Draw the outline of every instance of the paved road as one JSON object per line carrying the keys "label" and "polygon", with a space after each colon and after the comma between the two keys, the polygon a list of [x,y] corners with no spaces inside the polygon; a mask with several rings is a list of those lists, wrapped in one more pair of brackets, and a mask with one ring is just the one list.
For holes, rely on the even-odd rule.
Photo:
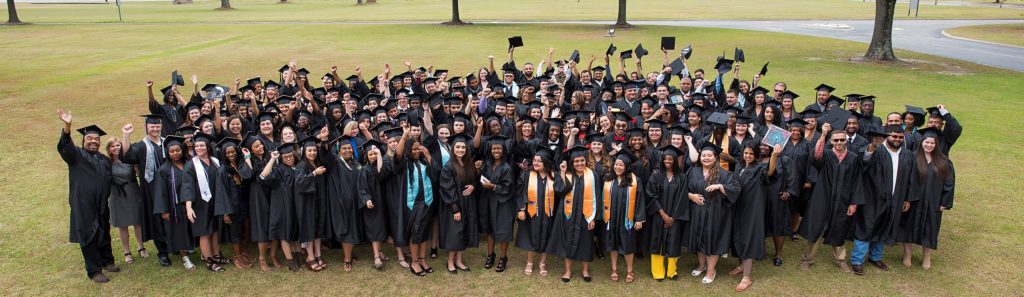
{"label": "paved road", "polygon": [[[973,62],[984,65],[1024,72],[1024,47],[1018,47],[993,44],[951,38],[942,34],[943,30],[955,27],[987,24],[1024,23],[1024,20],[895,20],[892,45],[896,48]],[[870,41],[873,28],[873,20],[832,20],[824,21],[802,20],[767,21],[630,21],[635,25],[655,25],[709,27],[767,31],[832,38],[866,43]],[[589,22],[581,21],[568,23],[595,23],[606,24],[609,22]],[[483,21],[474,21],[478,23],[487,23]]]}

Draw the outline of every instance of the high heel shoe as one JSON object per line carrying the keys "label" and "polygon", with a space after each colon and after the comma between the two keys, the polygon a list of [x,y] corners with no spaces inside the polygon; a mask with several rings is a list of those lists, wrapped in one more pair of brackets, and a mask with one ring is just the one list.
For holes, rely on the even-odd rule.
{"label": "high heel shoe", "polygon": [[707,274],[709,275],[705,275],[703,279],[702,277],[702,284],[710,284],[715,280],[715,276],[717,275],[713,275]]}
{"label": "high heel shoe", "polygon": [[699,276],[705,272],[706,271],[706,267],[705,269],[695,269],[691,271],[691,275],[695,277]]}

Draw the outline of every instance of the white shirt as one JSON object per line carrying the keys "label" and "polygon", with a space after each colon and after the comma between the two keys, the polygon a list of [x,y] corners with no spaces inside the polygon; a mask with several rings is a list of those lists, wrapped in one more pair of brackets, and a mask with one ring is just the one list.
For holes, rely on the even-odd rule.
{"label": "white shirt", "polygon": [[[892,178],[891,193],[895,193],[896,182],[898,169],[899,160],[899,156],[902,148],[897,148],[895,152],[891,149],[887,148],[887,152],[889,153],[892,164]],[[885,146],[888,147],[888,145]]]}

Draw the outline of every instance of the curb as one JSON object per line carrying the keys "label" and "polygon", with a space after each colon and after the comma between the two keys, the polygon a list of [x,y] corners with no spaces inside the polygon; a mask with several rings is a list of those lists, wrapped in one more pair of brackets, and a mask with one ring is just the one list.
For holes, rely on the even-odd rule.
{"label": "curb", "polygon": [[955,36],[946,32],[946,30],[942,30],[941,33],[944,37],[955,39],[973,42],[983,43],[993,45],[1001,46],[1012,47],[1020,49],[1024,49],[1024,46],[1014,45],[1001,43],[982,40],[973,39],[964,37]]}

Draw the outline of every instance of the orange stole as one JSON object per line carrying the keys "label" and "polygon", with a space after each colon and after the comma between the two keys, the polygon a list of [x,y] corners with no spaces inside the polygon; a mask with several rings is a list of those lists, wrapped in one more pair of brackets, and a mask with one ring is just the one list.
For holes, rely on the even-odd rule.
{"label": "orange stole", "polygon": [[[728,153],[729,151],[729,145],[731,138],[727,135],[724,140],[720,141],[720,146],[722,150],[722,152]],[[729,169],[729,162],[725,160],[722,159],[718,156],[715,157],[719,157],[720,161],[720,166],[725,169]]]}
{"label": "orange stole", "polygon": [[[638,192],[638,180],[635,174],[631,174],[633,182],[627,189],[627,213],[624,221],[625,226],[628,230],[632,228],[635,216],[636,200]],[[607,224],[611,224],[610,219],[611,208],[612,202],[611,189],[613,181],[605,182],[604,189],[603,203],[604,205],[604,220]]]}
{"label": "orange stole", "polygon": [[[583,180],[584,184],[583,191],[583,211],[586,216],[586,219],[588,223],[594,219],[597,207],[594,195],[597,193],[597,185],[593,176],[593,172],[588,168],[586,168],[583,175]],[[574,186],[574,190],[570,191],[565,197],[565,203],[563,207],[567,221],[570,218],[572,213],[572,207],[575,190],[575,183]],[[571,173],[566,179],[570,179],[574,178]]]}
{"label": "orange stole", "polygon": [[[527,211],[530,217],[535,217],[537,213],[538,189],[537,187],[538,177],[537,173],[531,171],[529,176],[527,193],[528,199]],[[553,180],[548,179],[543,190],[544,192],[545,212],[549,218],[552,216],[554,195],[553,186]]]}

